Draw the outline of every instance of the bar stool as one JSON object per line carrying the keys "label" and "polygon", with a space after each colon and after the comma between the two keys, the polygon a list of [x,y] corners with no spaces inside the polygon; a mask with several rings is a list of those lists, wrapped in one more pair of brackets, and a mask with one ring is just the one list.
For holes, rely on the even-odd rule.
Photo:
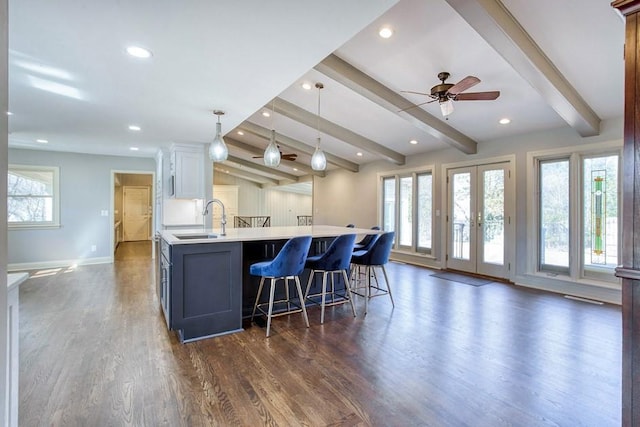
{"label": "bar stool", "polygon": [[[354,244],[354,251],[359,250],[367,250],[366,248],[371,244],[372,244],[374,239],[375,239],[380,235],[378,234],[367,234],[362,240],[357,243]],[[372,229],[370,230],[380,230],[380,226],[374,226],[370,228]]]}
{"label": "bar stool", "polygon": [[[278,254],[273,260],[255,263],[250,266],[250,275],[261,276],[260,283],[251,318],[252,322],[257,309],[267,317],[266,337],[269,337],[272,317],[296,313],[301,311],[307,328],[309,324],[300,283],[299,276],[303,271],[311,243],[312,236],[300,236],[288,240]],[[285,291],[285,299],[274,301],[275,286],[278,279],[284,279]],[[270,279],[269,301],[264,303],[259,302],[266,277]],[[289,295],[289,285],[288,280],[294,278],[299,304],[292,301]],[[287,310],[273,313],[273,304],[287,302]],[[268,310],[264,312],[263,305],[268,305]],[[298,307],[291,311],[291,305]]]}
{"label": "bar stool", "polygon": [[[355,251],[352,256],[351,261],[353,266],[352,275],[353,279],[351,292],[355,294],[365,297],[365,315],[368,310],[368,303],[369,299],[374,297],[388,294],[394,307],[394,303],[385,266],[388,261],[396,232],[392,231],[381,234],[374,242],[368,250]],[[375,273],[376,266],[382,269],[386,284],[386,288],[381,288]],[[361,267],[365,267],[365,279],[366,283],[362,286],[359,286],[360,279],[358,273],[354,276],[353,272]],[[358,292],[358,289],[364,289],[364,294]],[[375,281],[375,286],[371,280],[372,275]],[[375,293],[371,292],[375,289]]]}
{"label": "bar stool", "polygon": [[[320,324],[324,323],[325,306],[330,305],[334,305],[343,304],[349,301],[354,318],[356,314],[350,290],[349,281],[347,271],[350,265],[351,257],[356,236],[355,234],[340,235],[334,239],[326,251],[320,255],[308,257],[304,267],[311,270],[305,292],[305,304],[307,301],[317,304],[312,298],[321,296],[321,317]],[[316,273],[322,273],[322,291],[317,294],[308,295],[311,285]],[[344,294],[338,294],[335,289],[334,274],[342,274],[345,289]],[[327,293],[327,276],[331,273],[331,290]],[[328,304],[326,300],[327,294],[329,294],[331,300]]]}

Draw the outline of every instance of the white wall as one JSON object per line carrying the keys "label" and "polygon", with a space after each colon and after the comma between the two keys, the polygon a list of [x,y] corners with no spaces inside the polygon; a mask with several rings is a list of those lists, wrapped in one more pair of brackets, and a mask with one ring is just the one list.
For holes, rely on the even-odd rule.
{"label": "white wall", "polygon": [[[8,230],[8,262],[11,269],[25,269],[67,265],[71,263],[110,262],[113,255],[110,251],[113,228],[113,214],[110,210],[111,199],[113,191],[111,179],[113,170],[122,170],[147,172],[151,174],[155,172],[155,160],[150,158],[135,158],[17,149],[9,149],[9,163],[16,164],[50,166],[58,166],[60,171],[60,215],[61,227],[50,229],[32,229]],[[109,210],[109,217],[101,216],[101,210]],[[91,245],[96,245],[96,252],[91,252]],[[3,188],[6,192],[6,183]]]}
{"label": "white wall", "polygon": [[[622,117],[602,122],[600,135],[587,138],[580,137],[573,129],[566,127],[478,143],[478,154],[466,155],[453,148],[418,155],[408,156],[406,165],[399,166],[383,161],[363,165],[358,173],[354,173],[342,170],[330,171],[325,178],[314,177],[314,224],[342,225],[352,223],[359,227],[369,227],[378,223],[377,178],[380,172],[417,168],[421,166],[434,165],[434,210],[446,211],[442,201],[442,178],[441,173],[443,164],[484,159],[508,155],[515,155],[516,193],[516,264],[514,277],[520,283],[545,288],[538,280],[527,279],[525,270],[527,243],[527,198],[526,152],[612,141],[622,141],[623,131]],[[553,283],[557,288],[575,294],[581,291],[584,296],[619,303],[619,291],[583,285],[575,289],[574,284],[560,283]],[[445,250],[441,246],[441,222],[436,218],[433,234],[435,260],[417,259],[396,258],[437,268],[441,268]]]}
{"label": "white wall", "polygon": [[[223,173],[215,172],[214,179],[214,185],[234,185],[238,186],[238,215],[243,216],[259,216],[266,215],[271,216],[271,226],[286,226],[297,225],[297,215],[311,215],[312,209],[312,198],[310,195],[278,190],[278,187],[270,187],[262,188],[256,183]],[[234,221],[230,217],[229,221]]]}

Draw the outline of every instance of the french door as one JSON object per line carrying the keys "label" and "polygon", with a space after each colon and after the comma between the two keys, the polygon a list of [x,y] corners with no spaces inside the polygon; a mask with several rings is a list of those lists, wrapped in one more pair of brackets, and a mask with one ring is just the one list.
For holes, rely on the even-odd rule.
{"label": "french door", "polygon": [[493,164],[447,169],[448,212],[447,219],[447,268],[507,279],[510,266],[507,261],[508,233],[511,233],[509,203],[513,196],[511,192],[509,162]]}

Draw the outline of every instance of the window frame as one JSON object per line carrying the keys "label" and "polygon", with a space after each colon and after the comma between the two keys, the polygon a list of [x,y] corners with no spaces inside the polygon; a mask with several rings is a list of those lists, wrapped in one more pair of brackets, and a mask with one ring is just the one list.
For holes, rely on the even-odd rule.
{"label": "window frame", "polygon": [[[394,180],[394,186],[395,196],[394,203],[394,231],[396,231],[396,237],[392,249],[396,251],[413,254],[430,255],[434,254],[434,244],[433,233],[435,221],[434,215],[435,189],[435,175],[433,166],[427,166],[418,169],[391,171],[378,173],[378,182],[379,188],[378,197],[379,221],[384,229],[385,219],[385,211],[384,207],[385,201],[385,184],[386,180]],[[419,246],[419,224],[420,224],[418,212],[418,177],[424,175],[431,175],[431,181],[430,189],[431,195],[431,224],[430,228],[431,240],[431,247],[428,248]],[[411,226],[411,245],[400,245],[400,240],[397,234],[400,229],[400,186],[401,178],[411,177],[412,181],[411,195],[412,199],[411,213],[412,217]]]}
{"label": "window frame", "polygon": [[[562,278],[589,283],[596,281],[601,282],[620,283],[613,270],[605,267],[595,274],[585,272],[584,247],[584,222],[583,203],[584,199],[583,166],[583,159],[614,155],[618,155],[618,183],[617,187],[618,207],[618,221],[622,222],[622,200],[621,196],[622,188],[622,141],[610,141],[580,146],[573,146],[527,153],[528,175],[528,233],[529,239],[527,268],[528,274]],[[540,268],[540,190],[539,179],[540,163],[545,161],[559,160],[564,158],[569,160],[569,249],[570,253],[568,271],[556,271]],[[621,234],[621,227],[618,227],[618,257],[620,260]]]}
{"label": "window frame", "polygon": [[[8,164],[8,174],[14,171],[33,171],[53,174],[52,193],[52,221],[23,221],[19,222],[6,220],[8,229],[31,229],[54,228],[60,228],[60,199],[59,176],[59,167],[55,166],[25,165],[19,164]],[[12,197],[7,187],[7,198]]]}

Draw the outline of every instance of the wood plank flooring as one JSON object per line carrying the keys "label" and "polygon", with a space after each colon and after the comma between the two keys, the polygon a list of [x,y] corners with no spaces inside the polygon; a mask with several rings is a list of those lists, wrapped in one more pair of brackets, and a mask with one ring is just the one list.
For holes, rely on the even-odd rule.
{"label": "wood plank flooring", "polygon": [[299,314],[274,319],[271,338],[266,339],[264,329],[254,325],[239,333],[182,345],[166,328],[157,299],[149,244],[125,243],[119,246],[114,264],[30,272],[33,276],[20,287],[20,426],[494,426],[619,426],[621,421],[621,315],[619,306],[595,305],[501,283],[494,283],[477,287],[430,277],[434,271],[390,262],[388,269],[396,306],[394,310],[387,296],[372,299],[367,316],[363,316],[363,299],[357,299],[358,318],[353,318],[347,305],[327,308],[325,324],[319,325],[319,307],[309,309],[311,327],[306,330]]}

